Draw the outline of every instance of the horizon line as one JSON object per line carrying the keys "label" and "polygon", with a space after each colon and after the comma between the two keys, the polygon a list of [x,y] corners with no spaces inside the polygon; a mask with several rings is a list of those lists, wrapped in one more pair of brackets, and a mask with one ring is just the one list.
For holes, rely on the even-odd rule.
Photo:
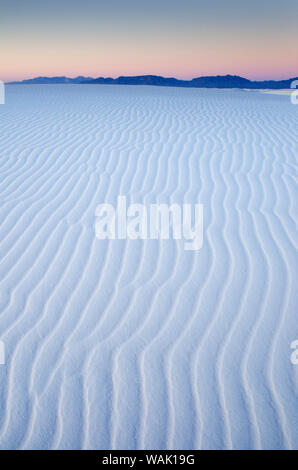
{"label": "horizon line", "polygon": [[189,79],[179,78],[172,76],[167,76],[155,74],[124,75],[120,75],[115,77],[109,76],[92,76],[78,75],[74,76],[62,75],[37,75],[30,78],[21,79],[15,80],[4,81],[1,83],[10,84],[17,83],[21,83],[27,81],[39,79],[45,79],[64,78],[68,79],[73,80],[80,78],[84,80],[110,79],[115,80],[122,78],[156,77],[161,78],[171,80],[169,79],[174,79],[181,82],[190,82],[193,80],[201,78],[222,78],[226,77],[239,78],[244,79],[251,82],[278,82],[287,81],[298,77],[298,70],[297,75],[287,78],[277,79],[273,78],[255,79],[248,78],[242,75],[230,74],[231,73],[220,75],[221,74],[213,75],[199,75]]}

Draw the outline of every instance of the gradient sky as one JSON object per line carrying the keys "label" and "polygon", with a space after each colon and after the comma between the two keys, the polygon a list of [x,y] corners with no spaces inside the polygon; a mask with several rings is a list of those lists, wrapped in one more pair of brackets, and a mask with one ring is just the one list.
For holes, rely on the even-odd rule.
{"label": "gradient sky", "polygon": [[148,74],[157,74],[187,79],[202,75],[235,74],[255,79],[272,78],[278,79],[298,76],[298,0],[92,0],[0,0],[0,78],[5,81],[40,76],[66,75],[71,76],[110,76]]}

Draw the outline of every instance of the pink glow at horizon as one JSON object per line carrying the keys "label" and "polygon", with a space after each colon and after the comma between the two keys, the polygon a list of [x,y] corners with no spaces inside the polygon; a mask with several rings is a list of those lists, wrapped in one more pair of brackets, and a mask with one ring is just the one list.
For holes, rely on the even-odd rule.
{"label": "pink glow at horizon", "polygon": [[4,81],[20,80],[40,76],[64,76],[75,77],[79,75],[94,77],[102,76],[115,78],[121,75],[127,76],[153,74],[184,79],[189,79],[200,76],[211,75],[239,75],[251,79],[259,80],[266,79],[286,79],[298,76],[298,68],[295,63],[296,51],[286,46],[281,46],[279,51],[275,49],[274,53],[261,47],[253,53],[248,49],[232,47],[227,51],[215,49],[201,50],[185,53],[176,49],[174,55],[171,50],[147,51],[135,49],[124,51],[117,51],[109,49],[109,55],[92,51],[85,55],[83,51],[64,48],[57,56],[53,55],[50,50],[30,49],[30,54],[24,55],[6,49],[2,61],[5,65],[0,78]]}

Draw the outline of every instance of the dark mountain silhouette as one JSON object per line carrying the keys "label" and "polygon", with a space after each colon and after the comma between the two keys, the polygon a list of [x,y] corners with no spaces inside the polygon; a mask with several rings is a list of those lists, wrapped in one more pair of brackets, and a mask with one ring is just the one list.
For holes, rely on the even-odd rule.
{"label": "dark mountain silhouette", "polygon": [[79,84],[83,81],[90,80],[94,80],[90,77],[87,78],[83,76],[79,76],[75,78],[70,78],[63,76],[58,76],[56,77],[38,77],[21,81],[8,82],[8,84],[65,84]]}
{"label": "dark mountain silhouette", "polygon": [[276,81],[272,80],[260,81],[252,81],[243,77],[230,75],[220,76],[212,76],[198,77],[191,80],[183,80],[153,75],[143,75],[141,76],[121,76],[115,79],[102,77],[94,78],[79,76],[75,78],[69,78],[64,76],[60,77],[40,77],[24,80],[20,82],[11,82],[8,84],[89,84],[142,85],[179,87],[200,88],[236,88],[259,89],[285,89],[290,88],[293,81],[298,79],[298,77],[290,79]]}

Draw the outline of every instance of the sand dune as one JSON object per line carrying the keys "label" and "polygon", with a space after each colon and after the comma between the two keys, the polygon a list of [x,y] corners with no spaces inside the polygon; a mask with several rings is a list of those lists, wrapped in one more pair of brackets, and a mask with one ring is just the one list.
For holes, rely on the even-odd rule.
{"label": "sand dune", "polygon": [[[291,363],[291,341],[298,339],[297,186],[297,110],[288,97],[241,91],[122,86],[47,85],[6,87],[6,104],[0,107],[0,241],[0,339],[5,343],[6,365],[0,365],[0,449],[231,449],[263,449],[298,448],[298,368]],[[94,236],[95,209],[102,201],[116,205],[119,194],[136,203],[202,203],[204,207],[204,244],[200,251],[185,251],[179,240],[99,240]]]}

